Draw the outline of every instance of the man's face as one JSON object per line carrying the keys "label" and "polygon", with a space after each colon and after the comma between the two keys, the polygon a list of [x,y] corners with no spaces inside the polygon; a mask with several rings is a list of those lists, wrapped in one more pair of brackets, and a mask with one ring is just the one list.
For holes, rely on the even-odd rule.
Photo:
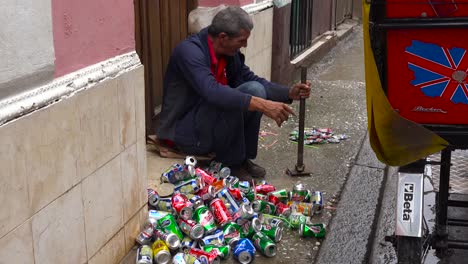
{"label": "man's face", "polygon": [[220,33],[220,47],[221,45],[223,55],[232,56],[241,48],[243,47],[247,47],[247,41],[250,35],[250,32],[243,29],[241,29],[240,33],[238,36],[234,37],[230,37],[226,34],[224,33]]}

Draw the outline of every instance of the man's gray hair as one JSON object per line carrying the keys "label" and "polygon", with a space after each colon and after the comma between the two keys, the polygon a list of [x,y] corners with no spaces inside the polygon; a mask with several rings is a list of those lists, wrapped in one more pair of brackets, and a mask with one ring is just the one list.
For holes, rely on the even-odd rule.
{"label": "man's gray hair", "polygon": [[208,33],[212,36],[217,36],[222,32],[226,33],[229,37],[235,37],[240,34],[241,28],[249,32],[253,29],[253,24],[252,20],[246,11],[239,7],[235,6],[230,6],[218,12],[213,19],[211,24],[208,28]]}

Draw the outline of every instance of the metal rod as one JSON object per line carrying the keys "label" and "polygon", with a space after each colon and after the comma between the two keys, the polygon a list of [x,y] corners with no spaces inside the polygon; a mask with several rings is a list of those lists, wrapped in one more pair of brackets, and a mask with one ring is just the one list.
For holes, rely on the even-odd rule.
{"label": "metal rod", "polygon": [[[305,112],[305,98],[301,98],[300,100],[299,121],[299,126],[298,149],[297,162],[296,167],[296,171],[301,172],[305,171],[304,170],[303,158],[304,146],[304,134]],[[301,83],[306,83],[307,77],[307,68],[305,67],[301,67]]]}
{"label": "metal rod", "polygon": [[437,217],[436,216],[437,221],[437,228],[440,232],[444,233],[446,232],[448,203],[449,193],[448,194],[449,188],[450,167],[451,157],[451,150],[447,148],[442,150],[441,155],[440,179],[439,186],[438,202]]}

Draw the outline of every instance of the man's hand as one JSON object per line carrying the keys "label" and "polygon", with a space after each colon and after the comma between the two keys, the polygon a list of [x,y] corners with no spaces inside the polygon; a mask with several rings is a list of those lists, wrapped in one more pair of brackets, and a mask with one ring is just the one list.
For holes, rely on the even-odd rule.
{"label": "man's hand", "polygon": [[250,111],[259,111],[261,112],[275,121],[280,128],[283,122],[288,120],[290,114],[295,115],[294,111],[287,105],[283,103],[267,100],[257,97],[252,96],[251,101],[249,108]]}
{"label": "man's hand", "polygon": [[292,86],[289,91],[289,98],[293,100],[299,100],[302,98],[309,98],[310,94],[311,86],[311,82],[307,80],[306,84],[300,83],[298,83]]}

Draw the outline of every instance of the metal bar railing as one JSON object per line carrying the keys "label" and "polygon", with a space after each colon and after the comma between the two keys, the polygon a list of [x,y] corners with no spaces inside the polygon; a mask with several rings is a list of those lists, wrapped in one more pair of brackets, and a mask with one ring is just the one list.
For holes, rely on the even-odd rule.
{"label": "metal bar railing", "polygon": [[290,31],[290,38],[289,42],[290,46],[289,50],[290,58],[292,59],[311,46],[312,38],[312,24],[313,4],[313,0],[292,0],[291,10]]}

